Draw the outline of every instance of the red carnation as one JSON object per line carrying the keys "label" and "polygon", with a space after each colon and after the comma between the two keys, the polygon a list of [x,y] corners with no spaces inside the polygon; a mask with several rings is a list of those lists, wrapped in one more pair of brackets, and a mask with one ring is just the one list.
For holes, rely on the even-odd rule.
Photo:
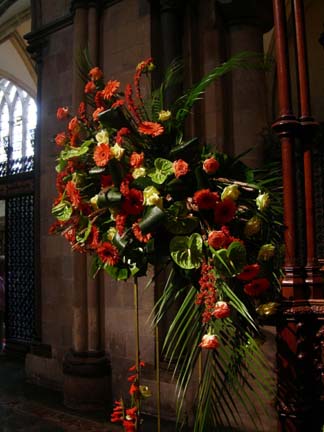
{"label": "red carnation", "polygon": [[219,194],[216,192],[212,192],[208,189],[203,189],[196,192],[195,193],[193,197],[193,201],[198,205],[199,210],[204,210],[213,209],[219,200]]}
{"label": "red carnation", "polygon": [[111,266],[113,266],[117,264],[119,260],[119,256],[117,248],[109,242],[103,242],[97,249],[97,253],[102,262]]}
{"label": "red carnation", "polygon": [[236,213],[236,208],[237,210],[235,203],[232,199],[228,198],[227,198],[222,201],[218,202],[214,210],[214,222],[217,224],[225,224],[231,221]]}
{"label": "red carnation", "polygon": [[260,295],[270,287],[270,283],[268,279],[264,278],[253,279],[249,284],[244,285],[244,291],[247,295],[255,297]]}
{"label": "red carnation", "polygon": [[260,265],[256,263],[255,264],[247,265],[244,267],[242,272],[238,275],[237,276],[238,279],[244,281],[248,281],[254,279],[259,273],[260,269]]}

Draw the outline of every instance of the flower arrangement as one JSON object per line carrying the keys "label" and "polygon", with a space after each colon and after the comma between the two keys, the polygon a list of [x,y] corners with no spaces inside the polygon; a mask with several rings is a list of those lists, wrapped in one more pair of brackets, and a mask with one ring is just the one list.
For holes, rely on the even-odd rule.
{"label": "flower arrangement", "polygon": [[[233,393],[246,408],[247,393],[241,390],[249,375],[262,388],[271,387],[258,342],[260,317],[274,312],[279,289],[282,234],[280,196],[271,190],[272,181],[266,171],[253,172],[239,160],[202,146],[196,138],[185,139],[185,121],[193,105],[211,82],[234,67],[247,67],[252,54],[242,53],[215,69],[181,96],[170,106],[165,106],[165,91],[180,79],[181,67],[178,62],[171,65],[162,84],[147,97],[143,96],[142,81],[149,78],[155,67],[151,58],[139,63],[135,72],[133,85],[127,84],[123,92],[120,82],[114,79],[106,82],[99,67],[90,68],[84,90],[87,106],[81,101],[77,115],[72,117],[67,107],[58,108],[57,119],[67,122],[67,130],[56,135],[55,142],[61,149],[58,160],[56,185],[58,194],[51,211],[58,220],[51,226],[51,232],[59,232],[69,241],[72,250],[93,255],[93,274],[102,269],[115,279],[122,280],[145,275],[149,265],[155,265],[163,256],[168,275],[163,293],[154,308],[154,321],[157,326],[176,297],[182,300],[165,341],[165,355],[178,371],[179,417],[183,406],[183,397],[201,354],[205,352],[196,402],[195,431],[202,431],[209,427],[237,420]],[[137,423],[137,409],[125,410],[123,402],[117,402],[112,418]],[[225,412],[234,411],[224,417],[219,414],[219,405]],[[138,430],[128,425],[128,430]]]}

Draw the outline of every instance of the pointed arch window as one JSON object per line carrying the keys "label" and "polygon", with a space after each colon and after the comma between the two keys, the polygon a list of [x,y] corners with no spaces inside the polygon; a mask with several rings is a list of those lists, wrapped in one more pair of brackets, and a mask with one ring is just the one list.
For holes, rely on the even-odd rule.
{"label": "pointed arch window", "polygon": [[0,78],[0,177],[3,176],[17,174],[32,171],[34,164],[34,142],[37,114],[37,109],[35,101],[26,91],[17,86],[12,82],[4,78]]}

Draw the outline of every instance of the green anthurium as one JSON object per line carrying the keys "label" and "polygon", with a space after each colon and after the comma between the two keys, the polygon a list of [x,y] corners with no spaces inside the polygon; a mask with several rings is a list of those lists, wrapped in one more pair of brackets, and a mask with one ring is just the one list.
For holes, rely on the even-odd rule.
{"label": "green anthurium", "polygon": [[227,250],[227,254],[230,260],[232,265],[235,269],[237,274],[241,272],[246,264],[247,259],[245,246],[240,242],[232,242],[229,246]]}
{"label": "green anthurium", "polygon": [[64,160],[70,159],[75,157],[79,157],[87,153],[91,144],[93,143],[93,140],[85,140],[80,147],[71,147],[70,149],[61,152],[61,158]]}
{"label": "green anthurium", "polygon": [[56,205],[52,208],[52,213],[58,220],[63,221],[67,221],[72,216],[73,210],[72,206],[69,202],[63,201]]}
{"label": "green anthurium", "polygon": [[201,235],[197,233],[193,233],[190,237],[188,236],[177,236],[172,239],[170,243],[170,253],[172,258],[179,267],[186,269],[192,269],[200,267],[203,259],[202,248],[203,250],[203,241]]}
{"label": "green anthurium", "polygon": [[182,201],[178,201],[169,207],[165,224],[166,229],[173,234],[183,235],[192,233],[199,223],[199,219],[191,215],[188,210],[185,203]]}
{"label": "green anthurium", "polygon": [[215,266],[218,272],[223,276],[228,277],[232,277],[241,272],[243,268],[246,263],[246,251],[245,247],[242,243],[238,242],[232,242],[227,249],[222,249],[216,250],[211,247],[210,248],[213,254]]}
{"label": "green anthurium", "polygon": [[162,158],[156,158],[154,162],[154,166],[155,168],[148,174],[151,179],[156,183],[159,184],[163,184],[168,177],[169,176],[173,173],[172,162],[166,159]]}

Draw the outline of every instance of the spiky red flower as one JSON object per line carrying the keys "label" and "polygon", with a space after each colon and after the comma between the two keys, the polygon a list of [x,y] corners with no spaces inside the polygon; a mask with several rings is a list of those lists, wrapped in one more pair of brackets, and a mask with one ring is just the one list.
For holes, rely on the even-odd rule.
{"label": "spiky red flower", "polygon": [[119,260],[119,256],[117,248],[109,242],[103,242],[97,249],[97,253],[102,262],[111,266],[113,266],[117,264]]}
{"label": "spiky red flower", "polygon": [[104,99],[111,99],[116,93],[120,86],[120,82],[116,80],[109,80],[106,84],[105,88],[102,90],[102,94]]}
{"label": "spiky red flower", "polygon": [[215,208],[216,205],[219,201],[219,195],[217,192],[213,192],[208,189],[202,189],[194,193],[193,200],[200,210],[207,210]]}
{"label": "spiky red flower", "polygon": [[132,226],[132,230],[134,235],[137,240],[141,242],[146,243],[152,238],[152,234],[151,233],[143,234],[140,228],[138,223],[134,223]]}
{"label": "spiky red flower", "polygon": [[247,295],[255,297],[260,295],[270,287],[270,283],[268,279],[264,278],[253,279],[249,284],[244,285],[244,291]]}
{"label": "spiky red flower", "polygon": [[119,130],[118,131],[116,135],[116,143],[121,144],[122,144],[123,138],[125,136],[130,134],[130,130],[128,128],[124,127]]}
{"label": "spiky red flower", "polygon": [[235,203],[232,199],[228,198],[225,199],[217,203],[214,209],[214,222],[217,224],[225,224],[231,221],[235,215],[236,211],[237,208]]}
{"label": "spiky red flower", "polygon": [[126,225],[127,215],[123,213],[118,213],[115,218],[116,228],[119,235],[121,235],[124,233]]}
{"label": "spiky red flower", "polygon": [[93,158],[97,166],[102,167],[106,166],[110,158],[110,148],[107,143],[102,143],[98,145],[97,145],[94,151],[94,155]]}
{"label": "spiky red flower", "polygon": [[142,134],[147,135],[154,137],[161,135],[164,131],[164,128],[160,123],[147,121],[143,121],[138,127],[138,131]]}
{"label": "spiky red flower", "polygon": [[253,264],[247,265],[243,268],[243,270],[239,275],[235,276],[240,280],[244,281],[248,281],[254,279],[259,273],[260,269],[260,265],[257,263]]}

